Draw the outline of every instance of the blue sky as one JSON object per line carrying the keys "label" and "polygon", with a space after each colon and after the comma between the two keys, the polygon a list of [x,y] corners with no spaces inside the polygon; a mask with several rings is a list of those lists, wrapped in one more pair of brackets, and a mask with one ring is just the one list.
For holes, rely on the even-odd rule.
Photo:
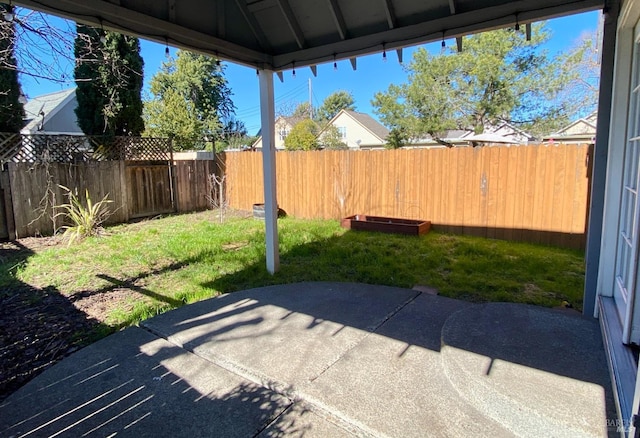
{"label": "blue sky", "polygon": [[[324,99],[334,91],[343,90],[351,92],[355,99],[357,110],[374,116],[370,101],[376,92],[386,90],[390,84],[405,82],[407,75],[399,63],[394,50],[387,54],[387,62],[383,61],[381,54],[357,58],[357,70],[353,71],[348,60],[338,62],[338,69],[334,70],[332,63],[318,65],[318,76],[314,78],[309,68],[296,69],[296,78],[292,77],[291,71],[285,71],[283,83],[274,75],[275,87],[276,113],[280,107],[291,107],[298,103],[309,100],[308,82],[311,77],[313,105],[320,105]],[[236,117],[244,122],[250,134],[255,134],[260,126],[259,101],[259,87],[255,69],[226,62],[226,76],[233,94],[232,98],[236,107]],[[549,20],[552,36],[546,47],[552,54],[571,49],[583,34],[596,31],[600,11],[592,12]],[[145,90],[152,77],[165,59],[165,46],[141,39],[141,53],[145,63]],[[21,81],[24,93],[30,98],[74,86],[73,81],[63,84],[23,77]],[[404,59],[405,65],[410,59],[414,48],[404,49]],[[440,51],[440,42],[425,45],[429,50]],[[72,78],[72,64],[65,69]],[[448,45],[455,44],[454,40],[448,40]],[[57,18],[50,23],[55,25]]]}

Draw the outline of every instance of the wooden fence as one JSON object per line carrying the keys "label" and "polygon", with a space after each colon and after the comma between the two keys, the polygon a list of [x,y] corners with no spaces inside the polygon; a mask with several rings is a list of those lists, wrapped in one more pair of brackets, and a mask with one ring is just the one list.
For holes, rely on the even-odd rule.
{"label": "wooden fence", "polygon": [[86,189],[95,203],[106,195],[113,202],[108,205],[112,213],[107,223],[118,223],[125,222],[132,218],[172,212],[188,212],[209,208],[209,187],[207,183],[207,175],[214,173],[216,168],[214,160],[187,160],[161,164],[145,161],[121,161],[91,161],[75,163],[5,163],[6,169],[0,172],[0,188],[2,192],[0,199],[0,217],[0,237],[11,238],[52,234],[55,228],[62,225],[62,217],[54,222],[52,206],[67,202],[64,192],[58,185],[66,186],[83,198]]}
{"label": "wooden fence", "polygon": [[[511,240],[525,241],[584,249],[589,185],[589,145],[559,145],[499,146],[472,148],[345,151],[283,152],[276,153],[278,205],[290,215],[306,218],[340,218],[354,214],[364,214],[430,220],[437,230]],[[263,203],[262,157],[260,152],[230,152],[220,156],[226,169],[228,200],[232,208],[250,210],[253,203]]]}

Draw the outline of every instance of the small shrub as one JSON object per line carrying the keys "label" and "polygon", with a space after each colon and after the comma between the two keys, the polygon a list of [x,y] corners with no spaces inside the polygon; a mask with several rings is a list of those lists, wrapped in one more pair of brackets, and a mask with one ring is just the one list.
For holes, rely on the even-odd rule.
{"label": "small shrub", "polygon": [[86,208],[82,203],[78,197],[67,187],[60,185],[62,189],[66,190],[66,196],[70,199],[68,203],[56,206],[56,209],[63,210],[55,215],[62,216],[71,224],[62,226],[64,231],[62,236],[70,245],[77,240],[81,240],[87,237],[101,234],[103,230],[102,224],[110,215],[107,204],[114,201],[107,199],[108,195],[98,202],[94,204],[91,200],[88,190],[85,191],[86,199]]}

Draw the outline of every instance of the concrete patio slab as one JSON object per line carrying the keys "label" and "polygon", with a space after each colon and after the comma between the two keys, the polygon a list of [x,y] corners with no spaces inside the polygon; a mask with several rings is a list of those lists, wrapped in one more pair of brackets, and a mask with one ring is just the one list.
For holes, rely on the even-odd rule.
{"label": "concrete patio slab", "polygon": [[478,305],[404,289],[359,284],[303,283],[243,291],[187,306],[149,320],[140,328],[128,328],[83,349],[41,374],[0,404],[0,436],[10,436],[255,437],[296,436],[315,437],[470,437],[607,436],[606,422],[615,416],[600,334],[594,320],[515,303]]}
{"label": "concrete patio slab", "polygon": [[246,437],[256,435],[291,405],[291,401],[267,388],[259,386],[183,350],[139,328],[128,328],[82,350],[46,371],[0,405],[0,436],[68,436],[73,437],[92,436],[179,437]]}
{"label": "concrete patio slab", "polygon": [[302,403],[294,403],[266,429],[258,435],[258,438],[275,437],[281,437],[285,436],[292,437],[317,438],[349,438],[358,436],[362,436],[359,430],[353,428],[350,424],[342,422],[332,417],[332,421],[327,420],[328,415],[318,415],[317,410]]}
{"label": "concrete patio slab", "polygon": [[[534,429],[543,436],[567,437],[572,436],[591,437],[607,435],[606,420],[614,413],[606,413],[607,399],[611,395],[605,390],[609,385],[606,362],[598,324],[594,319],[534,306],[506,303],[491,303],[465,309],[451,316],[446,322],[442,331],[444,371],[458,392],[487,416],[494,419],[522,437]],[[510,414],[514,412],[519,412],[518,417]]]}
{"label": "concrete patio slab", "polygon": [[142,323],[147,329],[213,362],[233,369],[237,372],[265,385],[286,382],[287,388],[279,388],[286,392],[314,379],[412,299],[419,295],[418,291],[384,286],[318,282],[282,285],[237,292],[227,296],[208,300],[164,314]]}
{"label": "concrete patio slab", "polygon": [[374,334],[370,335],[321,376],[300,390],[301,397],[349,419],[373,436],[417,437],[474,436],[506,437],[512,435],[494,421],[485,417],[458,396],[443,371],[440,354],[440,333],[445,320],[455,312],[468,307],[468,303],[430,295],[421,295],[405,307]]}

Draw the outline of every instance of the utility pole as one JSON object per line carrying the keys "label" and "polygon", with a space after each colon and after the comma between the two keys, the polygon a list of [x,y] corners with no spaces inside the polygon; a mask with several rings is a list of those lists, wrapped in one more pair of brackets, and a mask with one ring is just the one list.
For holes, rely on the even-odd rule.
{"label": "utility pole", "polygon": [[312,85],[311,78],[308,79],[308,83],[309,103],[309,111],[310,119],[313,119],[313,114],[312,95]]}

